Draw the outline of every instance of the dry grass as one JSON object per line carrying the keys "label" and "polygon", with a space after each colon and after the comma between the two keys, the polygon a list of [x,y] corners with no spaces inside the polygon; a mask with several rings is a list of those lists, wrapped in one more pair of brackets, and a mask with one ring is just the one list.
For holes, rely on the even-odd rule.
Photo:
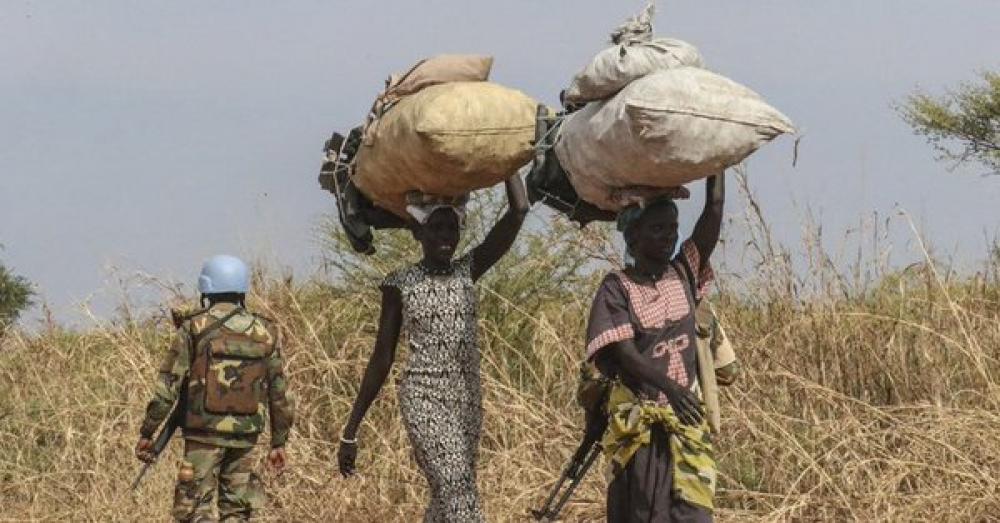
{"label": "dry grass", "polygon": [[[724,432],[719,443],[722,476],[719,521],[990,521],[1000,514],[1000,397],[995,379],[1000,355],[1000,289],[994,275],[947,280],[927,264],[880,277],[865,288],[817,285],[807,298],[786,269],[788,281],[778,281],[770,266],[745,283],[768,292],[730,294],[717,305],[746,367],[740,383],[724,395]],[[4,338],[0,360],[0,520],[91,521],[166,520],[180,444],[176,440],[136,494],[127,490],[138,465],[130,453],[157,364],[170,334],[165,318],[154,316],[144,320],[101,323],[84,332],[70,332],[55,326],[34,335],[13,332]],[[372,409],[361,432],[360,479],[342,480],[334,472],[334,444],[371,350],[378,304],[369,281],[406,253],[394,247],[360,269],[338,258],[338,285],[261,277],[255,307],[280,322],[288,333],[286,355],[299,414],[290,448],[293,467],[284,477],[265,477],[271,499],[264,517],[276,521],[419,521],[425,501],[425,484],[411,457],[390,384]],[[481,324],[484,358],[486,423],[482,446],[480,486],[491,521],[522,521],[544,496],[577,442],[581,420],[572,400],[592,279],[579,252],[591,252],[603,242],[600,232],[572,236],[577,243],[555,252],[551,237],[571,234],[558,226],[521,243],[533,256],[507,259],[505,268],[482,285]],[[565,511],[565,521],[593,521],[602,518],[604,476],[595,470]]]}

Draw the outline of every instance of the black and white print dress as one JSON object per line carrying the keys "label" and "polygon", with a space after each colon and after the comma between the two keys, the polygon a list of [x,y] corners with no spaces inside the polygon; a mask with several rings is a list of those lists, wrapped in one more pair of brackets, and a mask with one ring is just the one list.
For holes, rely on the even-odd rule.
{"label": "black and white print dress", "polygon": [[431,497],[424,522],[484,522],[476,481],[476,466],[482,421],[482,403],[480,373],[480,351],[477,339],[476,295],[471,274],[472,253],[455,260],[451,275],[432,275],[418,264],[390,274],[382,284],[400,290],[403,307],[403,325],[409,341],[410,353],[397,389],[402,415],[418,464],[429,482]]}

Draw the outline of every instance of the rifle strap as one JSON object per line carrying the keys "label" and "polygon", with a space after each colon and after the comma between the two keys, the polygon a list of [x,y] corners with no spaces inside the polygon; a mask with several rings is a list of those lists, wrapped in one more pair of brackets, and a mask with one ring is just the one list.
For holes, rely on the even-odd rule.
{"label": "rifle strap", "polygon": [[218,319],[207,327],[196,334],[192,334],[191,345],[192,351],[203,338],[212,332],[223,326],[226,322],[237,314],[245,310],[241,307],[236,307],[233,311]]}
{"label": "rifle strap", "polygon": [[[236,307],[233,311],[218,319],[207,327],[196,334],[191,334],[191,341],[189,349],[189,353],[190,363],[193,364],[195,356],[195,351],[198,345],[203,338],[212,332],[223,326],[226,322],[240,312],[244,311],[243,307]],[[185,382],[189,378],[190,372],[190,367],[184,378]]]}
{"label": "rifle strap", "polygon": [[701,302],[698,298],[697,285],[693,269],[691,268],[686,256],[683,255],[678,257],[681,265],[691,293],[691,300],[697,305]]}

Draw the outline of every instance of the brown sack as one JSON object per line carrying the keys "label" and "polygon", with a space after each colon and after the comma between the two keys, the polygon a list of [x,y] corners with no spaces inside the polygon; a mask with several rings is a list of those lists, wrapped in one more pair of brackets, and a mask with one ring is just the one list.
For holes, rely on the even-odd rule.
{"label": "brown sack", "polygon": [[452,82],[469,81],[487,81],[494,61],[491,56],[465,55],[440,55],[435,57],[422,60],[405,73],[392,74],[387,81],[387,86],[380,98],[389,103],[433,85]]}
{"label": "brown sack", "polygon": [[533,157],[536,102],[519,91],[488,82],[453,82],[428,87],[400,99],[385,112],[372,130],[371,140],[362,145],[356,157],[352,179],[359,189],[377,205],[405,218],[406,193],[413,191],[443,196],[459,196],[474,190],[492,186],[508,178]]}
{"label": "brown sack", "polygon": [[487,81],[494,61],[491,56],[446,54],[422,60],[405,72],[391,75],[386,81],[386,87],[377,97],[368,116],[365,126],[365,142],[370,144],[374,137],[378,123],[385,111],[403,97],[414,94],[427,87],[452,82],[466,82]]}

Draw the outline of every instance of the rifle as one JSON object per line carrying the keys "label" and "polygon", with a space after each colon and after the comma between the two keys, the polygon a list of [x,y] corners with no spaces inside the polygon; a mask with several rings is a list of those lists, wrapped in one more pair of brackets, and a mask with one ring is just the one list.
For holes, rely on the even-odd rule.
{"label": "rifle", "polygon": [[[170,415],[164,423],[153,444],[152,452],[154,456],[154,461],[144,464],[131,486],[131,490],[135,490],[148,470],[165,448],[171,438],[183,421],[187,386],[186,377],[185,382],[182,386],[176,403]],[[207,309],[177,308],[170,308],[171,321],[175,328],[179,329],[186,320],[205,311]]]}
{"label": "rifle", "polygon": [[[541,509],[532,509],[531,513],[537,521],[555,521],[562,509],[602,451],[602,447],[599,442],[607,428],[609,418],[601,412],[588,412],[587,419],[587,426],[583,440],[571,458],[567,466]],[[559,498],[557,503],[553,504],[567,480],[571,480],[569,485]]]}
{"label": "rifle", "polygon": [[135,490],[148,470],[155,462],[155,460],[163,451],[178,427],[182,424],[185,414],[186,382],[182,387],[176,403],[173,410],[170,415],[164,423],[152,446],[152,453],[154,457],[154,461],[150,462],[144,464],[131,486],[131,490]]}

